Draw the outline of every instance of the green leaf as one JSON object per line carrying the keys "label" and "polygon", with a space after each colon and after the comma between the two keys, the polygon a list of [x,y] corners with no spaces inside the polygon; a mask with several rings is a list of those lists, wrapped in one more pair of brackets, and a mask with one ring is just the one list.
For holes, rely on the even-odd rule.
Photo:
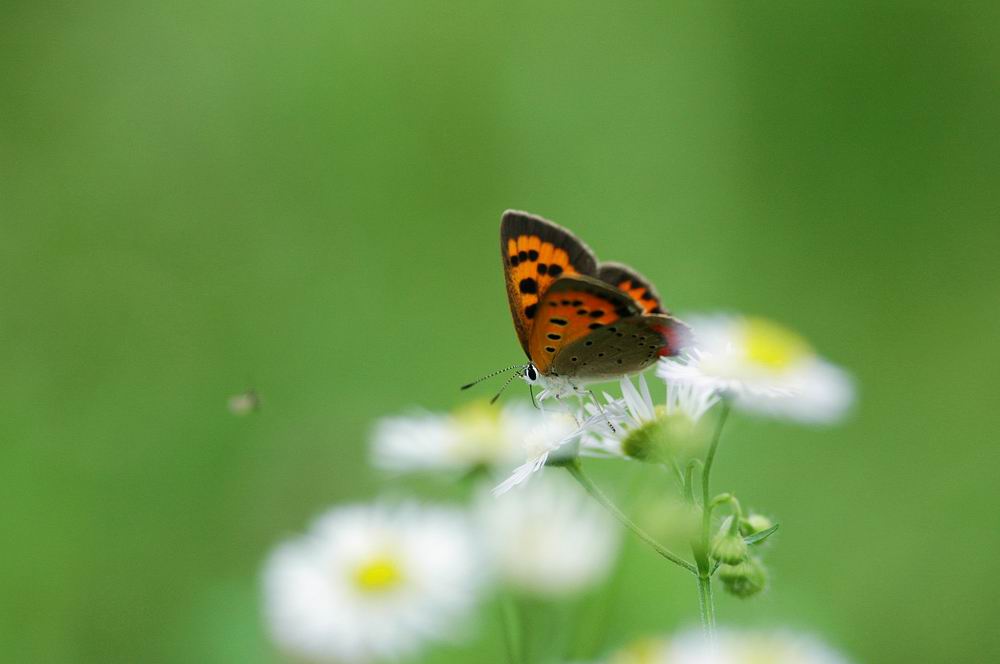
{"label": "green leaf", "polygon": [[760,543],[764,541],[778,529],[780,524],[775,524],[769,528],[754,534],[748,536],[744,538],[745,544],[751,545]]}

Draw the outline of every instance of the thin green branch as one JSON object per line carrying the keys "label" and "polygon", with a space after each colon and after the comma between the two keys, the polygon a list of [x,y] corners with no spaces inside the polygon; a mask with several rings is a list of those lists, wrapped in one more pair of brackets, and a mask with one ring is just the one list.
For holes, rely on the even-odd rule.
{"label": "thin green branch", "polygon": [[702,463],[699,459],[691,459],[688,463],[685,469],[684,479],[683,483],[685,500],[691,505],[694,505],[694,489],[693,485],[695,468]]}
{"label": "thin green branch", "polygon": [[610,499],[606,497],[583,470],[578,460],[574,460],[565,466],[573,476],[589,494],[610,512],[624,525],[638,537],[652,547],[658,554],[677,565],[696,575],[699,568],[675,554],[655,540],[622,512],[617,507]]}
{"label": "thin green branch", "polygon": [[713,437],[702,471],[702,479],[703,531],[703,539],[707,546],[711,515],[710,502],[710,475],[716,452],[721,438],[721,434],[729,413],[730,408],[727,401],[723,401]]}

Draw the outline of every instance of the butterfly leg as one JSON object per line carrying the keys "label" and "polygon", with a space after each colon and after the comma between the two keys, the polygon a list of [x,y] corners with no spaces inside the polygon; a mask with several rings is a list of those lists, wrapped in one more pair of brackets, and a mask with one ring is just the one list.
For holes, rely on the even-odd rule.
{"label": "butterfly leg", "polygon": [[595,405],[604,417],[606,422],[613,433],[618,433],[615,427],[608,416],[600,402],[597,398],[593,390],[588,389],[587,392]]}

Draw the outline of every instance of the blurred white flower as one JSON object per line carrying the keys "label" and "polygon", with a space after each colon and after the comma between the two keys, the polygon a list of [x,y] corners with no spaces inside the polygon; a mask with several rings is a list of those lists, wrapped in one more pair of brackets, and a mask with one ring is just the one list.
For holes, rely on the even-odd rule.
{"label": "blurred white flower", "polygon": [[264,610],[271,636],[287,653],[312,661],[333,661],[355,664],[395,658],[415,653],[428,641],[458,637],[463,618],[476,602],[481,582],[482,556],[466,517],[455,510],[409,503],[393,507],[378,504],[338,507],[319,517],[307,534],[279,545],[270,555],[263,570]]}
{"label": "blurred white flower", "polygon": [[522,439],[522,458],[528,458],[525,462],[516,468],[509,477],[494,489],[494,495],[499,496],[525,481],[534,473],[540,470],[549,460],[561,454],[573,456],[577,450],[568,450],[564,448],[580,437],[583,431],[573,416],[565,412],[547,412],[541,411],[540,420]]}
{"label": "blurred white flower", "polygon": [[722,630],[713,641],[708,641],[701,631],[683,633],[672,639],[649,639],[638,642],[614,654],[607,659],[607,664],[847,664],[847,660],[815,638],[807,635],[786,631],[769,632],[737,631]]}
{"label": "blurred white flower", "polygon": [[492,406],[484,402],[473,402],[449,414],[419,413],[413,415],[384,418],[376,426],[371,447],[371,462],[380,469],[397,472],[430,471],[466,471],[479,466],[508,468],[523,460],[523,442],[529,431],[542,420],[539,412],[525,405],[509,405],[502,408]]}
{"label": "blurred white flower", "polygon": [[601,581],[614,564],[621,539],[617,522],[569,478],[567,474],[547,473],[509,495],[498,498],[483,492],[474,505],[482,540],[491,556],[497,573],[501,580],[520,591],[542,596],[559,596],[578,592]]}
{"label": "blurred white flower", "polygon": [[694,332],[695,344],[683,358],[662,358],[656,372],[674,392],[689,390],[697,394],[723,396],[730,399],[735,407],[751,412],[811,423],[833,422],[843,416],[853,401],[854,389],[850,377],[842,370],[817,356],[808,343],[792,331],[765,319],[718,315],[707,317],[692,317],[688,319]]}

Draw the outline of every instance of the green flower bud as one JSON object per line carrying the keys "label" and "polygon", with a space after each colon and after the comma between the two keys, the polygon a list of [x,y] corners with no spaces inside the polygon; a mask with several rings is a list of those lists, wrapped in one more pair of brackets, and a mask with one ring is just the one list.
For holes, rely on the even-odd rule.
{"label": "green flower bud", "polygon": [[639,426],[629,431],[622,444],[625,454],[635,459],[657,463],[662,463],[672,458],[676,459],[687,458],[693,455],[698,455],[704,443],[705,433],[702,424],[693,422],[685,415],[681,413],[667,414],[665,406],[660,405],[655,407],[655,418],[644,422]]}
{"label": "green flower bud", "polygon": [[748,547],[742,536],[737,533],[725,532],[721,532],[714,540],[712,547],[712,553],[713,557],[726,564],[731,565],[736,565],[745,560],[748,554]]}
{"label": "green flower bud", "polygon": [[740,531],[745,536],[749,536],[768,529],[774,525],[770,519],[762,515],[753,513],[740,521]]}
{"label": "green flower bud", "polygon": [[735,565],[724,564],[720,566],[718,575],[726,591],[735,596],[742,598],[749,598],[759,593],[765,589],[767,581],[766,571],[759,560],[751,557]]}
{"label": "green flower bud", "polygon": [[623,450],[626,455],[639,460],[660,463],[670,459],[669,427],[665,417],[660,416],[655,419],[645,422],[640,426],[630,431],[622,444]]}

